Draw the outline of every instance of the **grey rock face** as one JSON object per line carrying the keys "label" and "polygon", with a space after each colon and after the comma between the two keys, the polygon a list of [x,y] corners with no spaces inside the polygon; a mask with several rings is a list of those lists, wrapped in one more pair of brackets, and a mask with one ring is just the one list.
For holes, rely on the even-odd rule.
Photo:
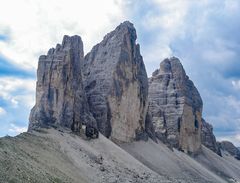
{"label": "grey rock face", "polygon": [[227,141],[223,141],[218,144],[220,148],[221,149],[228,152],[228,153],[237,159],[240,160],[240,150],[231,143],[232,142]]}
{"label": "grey rock face", "polygon": [[138,134],[144,130],[145,122],[145,117],[147,109],[148,82],[144,64],[140,52],[140,48],[138,44],[136,44],[136,30],[130,22],[124,22],[118,26],[115,30],[109,33],[104,37],[103,41],[93,47],[90,53],[86,55],[83,63],[84,81],[84,85],[91,111],[97,122],[100,132],[106,136],[116,140],[125,142],[130,141],[136,138]]}
{"label": "grey rock face", "polygon": [[[145,132],[147,133],[148,137],[150,137],[153,141],[157,142],[157,139],[154,126],[153,123],[152,115],[149,111],[149,108],[148,111],[146,115],[145,124]],[[167,139],[165,138],[160,139],[164,142],[166,141],[163,141]],[[159,139],[159,136],[158,137]]]}
{"label": "grey rock face", "polygon": [[160,69],[158,69],[154,72],[149,80],[149,108],[148,112],[152,115],[152,121],[155,131],[156,136],[161,140],[165,141],[173,146],[181,149],[187,152],[193,153],[199,151],[201,146],[201,128],[202,124],[201,120],[202,116],[202,100],[198,91],[191,80],[187,76],[178,58],[173,57],[168,59],[163,60],[160,65]]}
{"label": "grey rock face", "polygon": [[217,144],[216,139],[213,133],[213,127],[203,119],[202,118],[202,123],[201,138],[202,144],[216,153],[221,156],[221,152],[219,146]]}
{"label": "grey rock face", "polygon": [[70,37],[65,35],[62,42],[62,45],[58,44],[55,49],[53,48],[49,50],[47,55],[40,56],[38,65],[36,93],[36,103],[31,111],[30,118],[29,130],[39,126],[50,126],[48,125],[58,126],[58,125],[70,128],[74,131],[79,131],[82,123],[90,123],[96,126],[96,122],[89,111],[88,105],[82,83],[82,79],[80,67],[80,61],[83,60],[84,55],[83,50],[83,44],[81,38],[77,36]]}

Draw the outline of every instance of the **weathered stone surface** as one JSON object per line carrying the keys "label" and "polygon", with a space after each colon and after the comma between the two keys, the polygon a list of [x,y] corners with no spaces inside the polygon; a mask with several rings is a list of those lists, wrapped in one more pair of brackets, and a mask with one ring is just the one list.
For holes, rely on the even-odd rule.
{"label": "weathered stone surface", "polygon": [[90,123],[94,126],[96,122],[89,111],[88,105],[82,83],[82,79],[80,67],[80,62],[84,56],[82,39],[78,36],[64,36],[62,43],[62,45],[58,44],[55,49],[51,48],[48,52],[48,54],[40,56],[38,65],[36,93],[36,103],[31,111],[30,118],[29,130],[39,126],[62,126],[70,128],[74,131],[79,131],[82,123]]}
{"label": "weathered stone surface", "polygon": [[106,136],[116,140],[125,142],[130,141],[136,138],[136,136],[144,130],[147,107],[148,82],[144,64],[140,52],[140,48],[138,44],[136,44],[136,30],[130,22],[124,22],[118,26],[115,30],[107,34],[104,38],[102,42],[94,46],[90,53],[86,55],[83,63],[84,81],[84,85],[91,111],[97,122],[100,132]]}
{"label": "weathered stone surface", "polygon": [[240,150],[236,147],[233,145],[234,144],[228,141],[223,141],[219,143],[218,144],[221,150],[222,149],[224,151],[226,151],[231,155],[237,159],[240,160]]}
{"label": "weathered stone surface", "polygon": [[148,112],[152,115],[152,121],[155,131],[157,137],[162,140],[165,141],[173,146],[181,149],[185,151],[190,153],[194,153],[200,150],[201,144],[201,128],[202,124],[201,120],[202,116],[202,100],[198,91],[191,80],[187,76],[178,58],[173,57],[168,59],[163,60],[160,65],[160,69],[158,69],[154,72],[149,80],[149,108]]}
{"label": "weathered stone surface", "polygon": [[212,125],[208,123],[203,119],[202,118],[202,123],[201,138],[202,144],[216,153],[221,156],[221,152],[219,146],[217,144],[216,139],[213,133],[213,129]]}
{"label": "weathered stone surface", "polygon": [[[149,112],[149,108],[148,111],[146,115],[145,122],[145,132],[147,133],[148,137],[150,137],[153,141],[157,142],[157,139],[154,126],[152,120],[153,122],[152,118],[152,114]],[[164,142],[166,141],[163,141],[167,139],[165,138],[160,139]],[[160,138],[159,135],[158,138]]]}

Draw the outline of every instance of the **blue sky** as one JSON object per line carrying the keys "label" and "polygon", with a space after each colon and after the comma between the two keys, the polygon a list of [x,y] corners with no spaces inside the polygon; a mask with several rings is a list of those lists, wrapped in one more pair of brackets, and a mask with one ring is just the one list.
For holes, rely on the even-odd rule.
{"label": "blue sky", "polygon": [[85,1],[81,0],[53,0],[49,1],[39,0],[9,0],[1,3],[0,12],[0,136],[8,135],[15,135],[26,130],[28,123],[28,118],[30,110],[34,104],[36,72],[38,56],[46,53],[48,49],[61,41],[64,34],[72,35],[77,34],[82,37],[86,54],[92,46],[101,40],[105,34],[113,29],[121,22],[129,19],[136,27],[141,50],[149,76],[158,67],[160,62],[166,57],[173,56],[179,57],[186,71],[197,87],[203,99],[204,104],[203,113],[204,118],[214,126],[214,131],[219,141],[224,139],[233,141],[235,145],[240,146],[240,45],[240,37],[239,33],[240,27],[240,1],[232,0],[204,0],[200,1],[196,0],[104,0],[100,1],[94,0]]}

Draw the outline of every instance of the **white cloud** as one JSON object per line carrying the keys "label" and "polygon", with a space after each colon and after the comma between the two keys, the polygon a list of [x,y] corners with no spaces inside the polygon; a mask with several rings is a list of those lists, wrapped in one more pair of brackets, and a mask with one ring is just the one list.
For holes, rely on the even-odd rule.
{"label": "white cloud", "polygon": [[[141,3],[133,0],[129,0],[125,8],[128,13],[130,17],[133,17],[138,25],[139,31],[142,31],[143,35],[143,39],[151,39],[151,42],[146,43],[142,41],[141,46],[142,50],[141,50],[147,69],[148,75],[150,75],[154,69],[158,68],[161,61],[167,57],[173,56],[173,51],[171,47],[171,44],[174,39],[185,36],[185,19],[191,2],[186,0],[179,0],[174,1],[166,0],[161,0],[141,1]],[[149,6],[144,6],[144,2]],[[141,18],[134,18],[139,16]]]}
{"label": "white cloud", "polygon": [[121,1],[117,0],[104,0],[100,1],[96,0],[67,0],[69,1],[61,0],[17,0],[19,1],[11,0],[1,3],[0,10],[0,34],[8,34],[9,38],[7,41],[0,41],[0,53],[12,62],[20,67],[27,69],[36,69],[38,56],[41,54],[45,54],[49,48],[54,46],[56,43],[61,41],[64,34],[74,35],[75,34],[80,34],[83,40],[87,51],[98,41],[101,40],[102,36],[122,21],[124,17],[121,8]]}
{"label": "white cloud", "polygon": [[21,127],[17,126],[14,124],[10,124],[11,128],[10,126],[9,132],[16,133],[17,134],[22,133],[27,131],[27,127]]}
{"label": "white cloud", "polygon": [[18,107],[19,103],[23,106],[30,107],[32,107],[34,103],[35,84],[35,80],[33,79],[23,79],[11,77],[0,77],[0,96],[2,99],[7,101],[10,102],[11,106],[14,107]]}
{"label": "white cloud", "polygon": [[[231,129],[231,131],[236,130],[240,130],[240,100],[234,96],[231,95],[227,96],[223,96],[222,94],[210,93],[208,94],[210,95],[205,98],[208,103],[208,114],[206,119],[216,127],[223,129]],[[216,106],[217,103],[217,108]]]}
{"label": "white cloud", "polygon": [[226,101],[228,106],[229,106],[236,111],[233,112],[237,114],[239,113],[240,115],[240,100],[239,100],[233,96],[228,96],[227,98],[226,96]]}
{"label": "white cloud", "polygon": [[226,64],[226,60],[230,60],[234,59],[237,55],[235,52],[231,47],[234,46],[233,43],[228,42],[225,40],[217,38],[215,38],[215,40],[211,43],[214,47],[208,50],[204,50],[202,54],[203,59],[207,61],[212,64],[216,65],[217,64]]}
{"label": "white cloud", "polygon": [[233,87],[237,90],[240,90],[240,80],[234,80],[231,82]]}
{"label": "white cloud", "polygon": [[190,3],[189,1],[183,0],[176,1],[162,0],[153,0],[159,8],[159,12],[161,13],[161,16],[155,16],[145,17],[150,19],[146,21],[148,21],[148,25],[146,26],[155,27],[160,27],[164,29],[168,30],[167,33],[172,34],[178,34],[181,30],[177,29],[180,27],[184,25],[184,18],[187,13]]}
{"label": "white cloud", "polygon": [[4,108],[0,107],[0,116],[2,116],[6,114],[7,113]]}
{"label": "white cloud", "polygon": [[240,6],[239,2],[234,0],[225,0],[224,5],[225,3],[225,11],[229,12],[229,14],[233,14],[238,13]]}

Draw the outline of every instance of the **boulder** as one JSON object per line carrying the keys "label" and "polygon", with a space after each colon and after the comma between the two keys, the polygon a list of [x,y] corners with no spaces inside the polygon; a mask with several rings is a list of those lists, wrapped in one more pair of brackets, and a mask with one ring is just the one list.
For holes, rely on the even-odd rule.
{"label": "boulder", "polygon": [[96,119],[98,128],[102,134],[114,140],[128,142],[136,138],[143,133],[145,125],[145,119],[147,108],[148,84],[147,76],[144,63],[140,51],[140,46],[136,42],[137,37],[135,28],[132,23],[127,21],[122,23],[113,31],[107,34],[101,42],[93,47],[90,53],[86,54],[83,64],[84,82],[84,86],[91,111],[95,119]]}

